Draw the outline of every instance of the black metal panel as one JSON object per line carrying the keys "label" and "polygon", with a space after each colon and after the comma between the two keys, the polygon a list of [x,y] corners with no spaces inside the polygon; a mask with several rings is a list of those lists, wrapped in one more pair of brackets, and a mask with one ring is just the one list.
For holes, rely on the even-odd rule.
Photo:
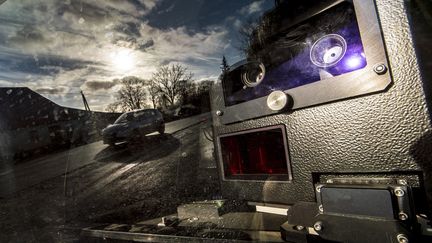
{"label": "black metal panel", "polygon": [[411,242],[422,242],[414,240],[414,236],[410,235],[409,231],[396,221],[372,220],[365,218],[354,218],[330,215],[318,215],[317,221],[321,222],[322,228],[319,232],[319,236],[324,239],[338,242],[351,243],[378,242],[398,242],[398,236],[403,235]]}
{"label": "black metal panel", "polygon": [[325,187],[321,189],[321,202],[325,214],[361,215],[377,217],[389,219],[394,219],[395,216],[392,204],[391,192],[387,190],[377,189],[362,189],[362,190],[350,188],[327,188]]}
{"label": "black metal panel", "polygon": [[[276,41],[262,44],[262,50],[251,59],[257,58],[262,61],[263,69],[258,73],[254,67],[254,74],[263,72],[261,85],[254,83],[253,87],[242,84],[243,77],[241,69],[249,70],[248,65],[241,65],[237,69],[231,68],[229,73],[225,74],[222,81],[225,99],[225,105],[218,108],[225,114],[220,117],[221,122],[226,124],[278,113],[282,111],[275,111],[267,106],[267,93],[277,90],[283,91],[293,100],[292,109],[296,109],[385,90],[391,84],[391,79],[386,67],[388,65],[373,2],[372,0],[355,1],[342,1],[334,6],[322,9],[320,14],[314,16],[291,13],[291,15],[300,16],[307,19],[294,29],[284,30],[280,26],[288,17],[284,14],[282,19],[274,22],[269,31],[262,34],[270,33],[281,31],[281,33],[274,33]],[[313,50],[319,35],[323,39],[341,39],[339,45],[346,47],[346,51],[335,64],[327,69],[327,64],[314,61]],[[298,43],[286,38],[290,31],[297,33],[303,30],[306,26],[314,26],[307,31],[308,35],[299,37]],[[377,72],[375,68],[378,65],[383,66],[382,72]],[[317,49],[329,51],[329,46],[319,48]],[[322,72],[327,73],[323,76],[317,74]],[[349,18],[343,14],[351,13]],[[310,51],[310,55],[303,55]],[[344,19],[343,24],[338,22]],[[332,41],[326,40],[325,44]],[[305,8],[311,8],[308,4]],[[312,40],[316,42],[312,46]],[[340,36],[343,32],[344,37]],[[334,52],[332,55],[337,56]]]}
{"label": "black metal panel", "polygon": [[[317,172],[355,173],[380,172],[389,172],[401,173],[407,171],[431,170],[427,163],[430,159],[428,145],[432,145],[432,137],[428,132],[431,128],[421,77],[413,44],[405,6],[403,0],[377,0],[376,4],[392,74],[393,85],[385,92],[298,110],[291,113],[280,114],[229,125],[222,125],[217,116],[214,114],[215,136],[222,134],[278,124],[285,124],[287,129],[288,145],[291,158],[293,179],[290,183],[227,181],[221,181],[223,197],[283,203],[294,203],[298,201],[315,201],[312,173]],[[219,102],[224,98],[213,95],[213,101]]]}

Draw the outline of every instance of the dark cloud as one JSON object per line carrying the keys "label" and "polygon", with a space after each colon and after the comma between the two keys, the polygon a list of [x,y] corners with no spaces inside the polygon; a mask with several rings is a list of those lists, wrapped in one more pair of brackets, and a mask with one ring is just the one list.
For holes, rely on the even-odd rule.
{"label": "dark cloud", "polygon": [[68,71],[85,68],[89,65],[96,65],[97,63],[89,61],[64,57],[60,56],[48,55],[37,55],[39,56],[23,55],[11,54],[9,55],[4,55],[0,56],[0,65],[2,69],[6,69],[10,71],[15,71],[32,74],[43,75],[51,75],[59,73],[62,70]]}
{"label": "dark cloud", "polygon": [[[150,10],[145,5],[138,1],[130,0],[113,0],[95,1],[91,2],[83,0],[79,1],[71,1],[68,3],[58,3],[57,14],[60,16],[67,14],[74,16],[78,19],[79,18],[83,18],[86,23],[91,23],[96,24],[101,23],[107,20],[114,19],[122,18],[126,16],[133,16],[140,10]],[[138,27],[133,23],[128,22],[121,25],[120,30],[126,34],[139,34]]]}
{"label": "dark cloud", "polygon": [[175,59],[162,59],[164,60],[159,60],[158,64],[162,66],[168,65],[172,62],[174,62],[177,60]]}
{"label": "dark cloud", "polygon": [[103,89],[109,89],[116,85],[118,81],[116,80],[112,81],[87,81],[85,84],[85,86],[89,89],[93,91]]}
{"label": "dark cloud", "polygon": [[29,24],[20,19],[13,19],[2,16],[0,16],[0,21],[3,25],[16,26],[23,26],[27,24]]}
{"label": "dark cloud", "polygon": [[153,39],[150,39],[146,41],[141,43],[142,44],[140,44],[138,49],[143,50],[147,49],[153,46],[155,45],[153,44],[155,44]]}
{"label": "dark cloud", "polygon": [[119,32],[127,35],[133,37],[139,37],[141,36],[140,31],[140,27],[138,23],[131,22],[127,22],[117,26],[115,29],[115,30]]}
{"label": "dark cloud", "polygon": [[[177,1],[179,4],[172,5],[177,2],[172,0],[170,1],[163,1],[158,5],[156,6],[155,11],[151,12],[147,17],[150,25],[157,28],[163,29],[178,28],[176,27],[186,26],[189,28],[199,32],[205,30],[208,26],[219,25],[224,19],[245,7],[249,6],[254,1],[246,0],[236,0],[234,1],[218,0],[207,1],[203,0],[187,0]],[[274,1],[265,1],[262,6],[264,10],[273,7]],[[172,11],[162,11],[169,9]]]}
{"label": "dark cloud", "polygon": [[112,43],[118,46],[132,49],[144,51],[149,48],[153,46],[155,44],[153,39],[141,40],[136,39],[138,38],[130,37],[120,37],[118,38],[114,39]]}
{"label": "dark cloud", "polygon": [[86,22],[97,23],[101,22],[108,18],[111,18],[110,9],[101,7],[95,4],[91,4],[84,1],[72,1],[68,4],[61,4],[59,8],[57,9],[60,16],[66,14],[70,14],[78,18],[84,18]]}
{"label": "dark cloud", "polygon": [[60,94],[65,92],[67,90],[63,87],[44,87],[40,88],[37,88],[33,90],[35,91],[42,94]]}
{"label": "dark cloud", "polygon": [[[148,11],[152,9],[152,7],[148,5],[147,7],[144,2],[139,0],[129,0],[129,2],[133,4],[137,9],[140,9]],[[156,5],[157,3],[155,2],[154,4]]]}
{"label": "dark cloud", "polygon": [[15,32],[15,35],[14,35],[7,40],[9,43],[14,44],[36,43],[46,42],[46,40],[41,30],[37,29],[35,26],[29,25],[25,25],[23,28]]}

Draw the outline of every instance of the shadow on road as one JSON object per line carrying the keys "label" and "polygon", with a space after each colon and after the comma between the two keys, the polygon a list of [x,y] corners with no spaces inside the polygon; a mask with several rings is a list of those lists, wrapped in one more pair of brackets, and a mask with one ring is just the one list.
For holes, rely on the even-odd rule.
{"label": "shadow on road", "polygon": [[94,160],[101,162],[113,162],[128,163],[132,162],[138,158],[138,157],[143,156],[144,161],[159,159],[169,155],[174,151],[178,149],[180,145],[180,141],[176,138],[170,134],[166,134],[162,135],[156,134],[158,135],[148,135],[141,139],[125,143],[120,144],[113,146],[109,146],[105,148],[95,155]]}

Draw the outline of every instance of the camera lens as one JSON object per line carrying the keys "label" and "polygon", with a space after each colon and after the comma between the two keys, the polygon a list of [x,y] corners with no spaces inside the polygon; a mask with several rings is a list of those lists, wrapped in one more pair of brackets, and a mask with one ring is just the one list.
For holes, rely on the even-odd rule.
{"label": "camera lens", "polygon": [[346,52],[347,46],[345,39],[341,36],[336,34],[330,34],[322,37],[317,40],[312,46],[310,53],[310,59],[314,65],[323,68],[330,67],[336,65],[344,56]]}
{"label": "camera lens", "polygon": [[241,79],[243,83],[246,87],[254,87],[258,85],[258,84],[262,82],[265,76],[265,66],[260,62],[251,62],[246,64],[243,68],[241,75]]}

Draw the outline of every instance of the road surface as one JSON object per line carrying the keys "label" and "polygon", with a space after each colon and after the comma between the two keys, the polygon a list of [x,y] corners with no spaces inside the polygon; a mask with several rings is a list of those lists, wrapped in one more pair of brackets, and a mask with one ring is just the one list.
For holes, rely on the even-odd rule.
{"label": "road surface", "polygon": [[177,206],[183,203],[220,197],[219,187],[215,164],[212,154],[212,142],[202,136],[203,132],[211,130],[211,121],[205,121],[210,115],[204,115],[167,124],[167,135],[149,135],[139,143],[110,147],[97,143],[75,148],[71,150],[35,160],[18,166],[11,172],[3,174],[0,179],[5,193],[4,184],[14,185],[13,192],[0,199],[0,242],[76,242],[82,228],[105,223],[128,223],[165,216],[176,212]]}
{"label": "road surface", "polygon": [[[13,196],[18,192],[30,186],[34,185],[51,178],[70,172],[97,161],[107,160],[125,152],[125,146],[115,149],[105,150],[108,146],[99,141],[93,143],[69,149],[69,150],[49,155],[17,165],[11,169],[4,171],[0,171],[0,198],[4,198]],[[166,133],[171,135],[175,133],[205,120],[210,119],[210,113],[205,113],[200,115],[172,122],[166,123]],[[137,159],[141,154],[137,153],[128,159],[132,161]],[[156,132],[148,136],[155,136]],[[130,167],[134,166],[131,163]]]}

